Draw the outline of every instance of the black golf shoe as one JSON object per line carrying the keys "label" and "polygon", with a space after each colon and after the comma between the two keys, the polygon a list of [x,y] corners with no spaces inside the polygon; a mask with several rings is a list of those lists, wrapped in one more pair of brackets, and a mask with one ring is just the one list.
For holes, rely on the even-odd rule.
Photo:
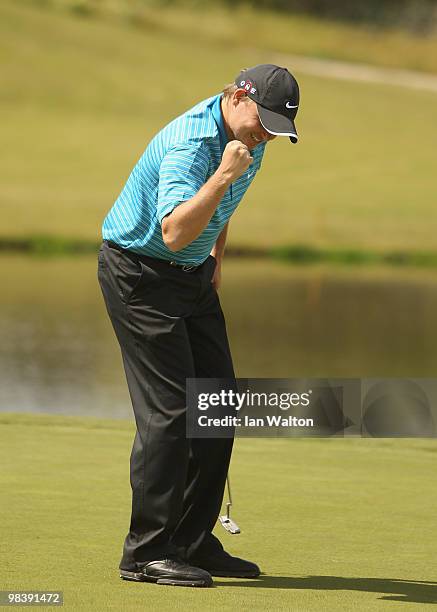
{"label": "black golf shoe", "polygon": [[189,562],[206,571],[213,576],[222,577],[255,578],[260,575],[260,568],[255,563],[233,556],[223,550],[203,557],[199,556],[193,557]]}
{"label": "black golf shoe", "polygon": [[210,587],[214,584],[211,575],[203,569],[189,565],[176,557],[152,561],[146,563],[134,571],[120,569],[120,577],[125,580],[144,582],[152,582],[163,585],[203,587]]}

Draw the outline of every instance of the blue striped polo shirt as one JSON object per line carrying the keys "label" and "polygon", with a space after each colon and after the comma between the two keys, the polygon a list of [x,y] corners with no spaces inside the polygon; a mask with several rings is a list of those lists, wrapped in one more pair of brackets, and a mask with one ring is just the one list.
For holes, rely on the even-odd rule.
{"label": "blue striped polo shirt", "polygon": [[134,168],[120,194],[105,219],[102,230],[103,238],[135,252],[157,258],[176,261],[177,263],[199,265],[209,256],[218,236],[243,197],[260,167],[266,143],[261,143],[252,150],[253,161],[245,173],[230,185],[206,227],[197,238],[181,250],[173,252],[167,248],[163,240],[161,227],[162,219],[179,204],[192,198],[218,168],[227,139],[220,107],[221,93],[203,101],[172,121],[153,138]]}

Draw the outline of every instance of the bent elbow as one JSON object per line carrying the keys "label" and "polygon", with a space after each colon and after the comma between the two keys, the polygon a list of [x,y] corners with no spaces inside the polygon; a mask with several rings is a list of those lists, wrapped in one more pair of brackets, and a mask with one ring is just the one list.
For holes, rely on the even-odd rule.
{"label": "bent elbow", "polygon": [[177,244],[173,241],[168,238],[164,238],[163,236],[163,240],[165,245],[170,251],[175,252],[179,250],[180,250]]}
{"label": "bent elbow", "polygon": [[173,252],[178,249],[175,248],[175,243],[171,236],[170,236],[168,232],[167,232],[162,231],[162,236],[164,244],[169,250]]}
{"label": "bent elbow", "polygon": [[162,223],[162,238],[165,245],[170,251],[175,252],[180,248],[175,239],[174,232],[169,228],[167,223]]}

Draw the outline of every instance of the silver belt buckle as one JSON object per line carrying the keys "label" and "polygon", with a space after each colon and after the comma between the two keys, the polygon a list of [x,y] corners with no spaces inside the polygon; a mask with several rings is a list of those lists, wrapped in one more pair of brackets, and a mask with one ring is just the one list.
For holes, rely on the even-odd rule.
{"label": "silver belt buckle", "polygon": [[185,272],[190,272],[196,269],[197,269],[198,266],[186,264],[178,264],[178,263],[174,261],[170,261],[169,264],[180,269]]}

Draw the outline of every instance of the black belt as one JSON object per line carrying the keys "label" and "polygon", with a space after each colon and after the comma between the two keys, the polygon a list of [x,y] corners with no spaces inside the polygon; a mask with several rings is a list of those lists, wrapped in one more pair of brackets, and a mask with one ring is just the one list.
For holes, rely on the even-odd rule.
{"label": "black belt", "polygon": [[122,252],[132,253],[140,258],[142,258],[151,260],[167,264],[180,269],[186,272],[192,272],[198,269],[202,265],[181,264],[174,261],[170,261],[166,260],[143,255],[127,249],[125,249],[116,243],[105,239],[106,244],[110,247]]}

